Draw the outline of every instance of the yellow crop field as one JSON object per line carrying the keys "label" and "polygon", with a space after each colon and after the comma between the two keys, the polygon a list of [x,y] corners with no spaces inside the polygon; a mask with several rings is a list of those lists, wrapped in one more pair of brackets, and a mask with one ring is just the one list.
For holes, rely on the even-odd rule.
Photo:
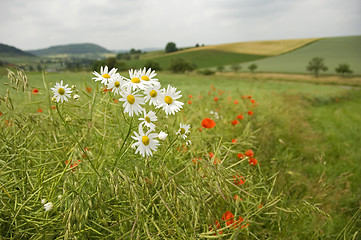
{"label": "yellow crop field", "polygon": [[217,45],[213,45],[185,50],[183,51],[196,51],[208,49],[230,52],[246,54],[265,55],[273,56],[288,52],[320,39],[321,38],[310,38],[308,39],[300,39],[282,40],[260,41],[242,42],[223,44]]}

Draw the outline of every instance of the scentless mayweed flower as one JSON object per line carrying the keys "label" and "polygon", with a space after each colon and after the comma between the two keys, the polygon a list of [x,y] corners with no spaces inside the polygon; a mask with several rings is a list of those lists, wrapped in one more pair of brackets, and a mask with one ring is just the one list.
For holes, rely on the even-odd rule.
{"label": "scentless mayweed flower", "polygon": [[138,115],[142,112],[143,112],[143,108],[139,105],[143,105],[144,103],[143,96],[136,91],[134,92],[133,93],[130,87],[127,88],[123,89],[123,91],[121,91],[121,95],[122,97],[118,100],[123,102],[124,112],[128,113],[132,118],[133,114]]}
{"label": "scentless mayweed flower", "polygon": [[122,75],[121,77],[117,72],[112,79],[111,77],[107,85],[108,90],[109,88],[115,94],[120,95],[120,93],[124,84],[125,84],[125,80],[124,82]]}
{"label": "scentless mayweed flower", "polygon": [[63,82],[63,80],[62,79],[60,83],[56,83],[54,88],[51,88],[52,92],[53,90],[54,95],[53,97],[54,101],[63,103],[64,101],[68,101],[68,98],[71,98],[70,93],[72,93],[71,88],[68,88],[68,84],[64,85]]}
{"label": "scentless mayweed flower", "polygon": [[95,75],[95,77],[91,78],[96,81],[101,81],[102,84],[107,85],[110,79],[111,78],[112,78],[115,73],[116,73],[117,69],[113,68],[108,72],[108,68],[107,66],[103,67],[105,68],[101,67],[100,72],[100,74],[95,71],[94,70],[93,75]]}
{"label": "scentless mayweed flower", "polygon": [[130,79],[126,80],[126,82],[124,85],[127,87],[132,88],[132,90],[138,90],[136,89],[144,90],[148,87],[147,86],[151,85],[149,81],[142,80],[140,74],[140,72],[136,70],[131,69],[129,72]]}
{"label": "scentless mayweed flower", "polygon": [[159,80],[155,78],[154,78],[157,74],[156,75],[155,70],[152,71],[150,67],[147,71],[145,67],[144,68],[143,70],[140,69],[138,73],[139,73],[140,79],[146,82],[147,82],[152,85],[157,85],[159,84]]}
{"label": "scentless mayweed flower", "polygon": [[165,140],[168,135],[168,134],[162,131],[160,133],[159,131],[158,138],[158,139],[163,141],[164,140]]}
{"label": "scentless mayweed flower", "polygon": [[159,105],[158,107],[162,107],[166,114],[168,115],[170,114],[175,115],[176,112],[180,111],[181,108],[184,103],[177,100],[178,99],[182,97],[181,92],[182,91],[178,91],[178,93],[176,88],[169,85],[168,85],[167,89],[162,92],[160,100]]}
{"label": "scentless mayweed flower", "polygon": [[156,126],[154,125],[156,124],[152,123],[158,120],[157,117],[153,111],[149,111],[148,114],[144,109],[144,116],[143,118],[139,118],[140,121],[143,121],[139,124],[144,125],[149,129],[154,130]]}
{"label": "scentless mayweed flower", "polygon": [[177,133],[176,134],[181,136],[184,140],[185,139],[187,138],[187,134],[191,131],[189,131],[190,127],[190,125],[180,123],[180,127]]}
{"label": "scentless mayweed flower", "polygon": [[149,105],[154,105],[152,106],[158,107],[159,103],[161,100],[160,84],[154,84],[156,85],[151,85],[146,88],[143,93],[144,93],[144,99],[145,103],[149,102]]}
{"label": "scentless mayweed flower", "polygon": [[52,202],[47,202],[49,203],[44,204],[44,207],[45,211],[50,211],[53,207],[53,206]]}
{"label": "scentless mayweed flower", "polygon": [[144,157],[147,156],[151,156],[153,155],[152,151],[156,151],[159,144],[159,140],[154,139],[158,137],[158,133],[152,133],[151,134],[152,130],[148,130],[145,134],[142,127],[142,125],[139,125],[138,129],[138,133],[134,131],[134,136],[131,137],[138,142],[133,143],[133,147],[137,147],[136,152],[135,151],[136,155],[138,153]]}

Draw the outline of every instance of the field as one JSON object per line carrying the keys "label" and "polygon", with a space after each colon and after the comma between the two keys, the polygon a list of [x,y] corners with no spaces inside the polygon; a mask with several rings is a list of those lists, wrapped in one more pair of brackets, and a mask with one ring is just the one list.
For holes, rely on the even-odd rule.
{"label": "field", "polygon": [[242,42],[225,44],[213,45],[203,47],[199,48],[192,48],[185,51],[195,51],[212,50],[216,50],[220,51],[237,53],[259,55],[270,56],[274,56],[286,53],[302,47],[320,39],[312,38],[314,39],[302,39],[280,40],[262,41]]}
{"label": "field", "polygon": [[[74,73],[45,73],[45,87],[42,74],[28,73],[30,88],[25,92],[10,90],[13,110],[7,108],[6,101],[2,101],[0,107],[2,125],[0,134],[2,143],[0,154],[1,183],[0,214],[0,234],[6,239],[26,239],[33,235],[47,239],[77,238],[112,239],[286,239],[359,239],[361,224],[360,154],[361,110],[361,92],[352,79],[345,79],[349,87],[314,78],[306,82],[286,76],[260,77],[238,74],[218,74],[212,77],[193,74],[179,75],[161,72],[157,75],[163,88],[170,84],[182,92],[183,110],[173,116],[164,117],[159,113],[160,128],[170,134],[164,143],[153,157],[143,158],[129,147],[125,149],[129,121],[134,121],[122,112],[121,104],[114,101],[112,93],[102,93],[98,84],[91,80],[91,72]],[[58,105],[58,110],[51,108],[49,88],[61,80],[70,85],[76,84],[81,99]],[[175,140],[179,122],[192,125],[187,140]],[[239,159],[237,154],[251,148],[259,163],[254,166],[248,164],[248,157]],[[86,155],[75,170],[63,163],[77,154]],[[201,126],[201,120],[208,117],[215,121],[216,127],[207,129]],[[54,209],[45,212],[41,202],[43,198],[54,203]],[[0,90],[1,96],[5,96],[7,79],[2,74]],[[79,145],[89,147],[90,152],[79,151]],[[235,214],[238,222],[230,217],[228,210]],[[236,181],[236,172],[245,177]],[[34,87],[40,91],[36,95],[31,92]],[[243,120],[235,117],[243,114]],[[253,115],[246,114],[251,110]],[[238,123],[230,124],[238,119]]]}
{"label": "field", "polygon": [[236,63],[246,62],[258,59],[264,58],[266,56],[260,55],[244,54],[240,53],[223,51],[210,49],[205,49],[201,51],[183,51],[159,55],[161,56],[156,55],[149,58],[145,55],[142,59],[138,60],[131,60],[126,62],[127,65],[132,66],[142,66],[148,60],[152,60],[157,62],[160,64],[161,68],[165,70],[168,69],[172,59],[181,58],[185,59],[188,61],[197,65],[197,68],[205,68]]}
{"label": "field", "polygon": [[320,57],[324,58],[325,63],[328,68],[327,74],[336,74],[335,69],[339,64],[348,63],[355,74],[361,74],[361,53],[361,36],[355,36],[351,37],[339,37],[322,39],[294,51],[280,55],[248,63],[247,66],[253,63],[258,64],[258,70],[262,72],[275,72],[298,73],[307,73],[306,67],[309,61],[314,57]]}

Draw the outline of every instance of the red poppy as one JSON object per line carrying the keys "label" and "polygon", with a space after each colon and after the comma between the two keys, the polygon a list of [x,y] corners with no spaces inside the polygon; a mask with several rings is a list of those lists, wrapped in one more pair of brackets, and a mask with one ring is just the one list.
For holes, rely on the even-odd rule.
{"label": "red poppy", "polygon": [[52,109],[56,109],[56,106],[54,105],[51,106]]}
{"label": "red poppy", "polygon": [[234,217],[233,213],[228,210],[228,211],[225,212],[222,217],[222,220],[226,221],[227,226],[228,226],[234,223]]}
{"label": "red poppy", "polygon": [[253,97],[251,96],[249,94],[248,99],[251,99]]}
{"label": "red poppy", "polygon": [[213,120],[209,118],[206,118],[202,120],[201,125],[202,127],[210,129],[211,128],[215,127],[216,125],[216,124]]}
{"label": "red poppy", "polygon": [[199,161],[203,160],[201,158],[197,157],[196,157],[192,159],[193,163],[198,164],[199,162]]}
{"label": "red poppy", "polygon": [[238,140],[236,139],[232,139],[232,143],[237,143]]}
{"label": "red poppy", "polygon": [[213,152],[209,152],[209,154],[208,152],[209,158],[213,158],[215,156]]}
{"label": "red poppy", "polygon": [[[244,220],[240,215],[237,221],[235,221],[235,224],[231,227],[234,229],[238,228]],[[243,228],[243,226],[240,227]]]}
{"label": "red poppy", "polygon": [[237,119],[242,120],[243,118],[243,117],[240,113],[237,117]]}
{"label": "red poppy", "polygon": [[119,101],[118,99],[114,98],[113,97],[113,102],[116,103],[120,102]]}
{"label": "red poppy", "polygon": [[44,111],[41,109],[37,109],[37,112],[42,113]]}
{"label": "red poppy", "polygon": [[249,164],[253,166],[254,166],[258,163],[257,159],[253,158],[250,158],[249,160]]}
{"label": "red poppy", "polygon": [[233,176],[234,180],[234,184],[237,185],[243,185],[245,181],[244,177],[240,175],[237,174],[236,176]]}
{"label": "red poppy", "polygon": [[232,125],[236,125],[239,124],[239,121],[235,119],[235,121],[234,119],[231,123]]}
{"label": "red poppy", "polygon": [[240,153],[237,154],[238,159],[242,159],[246,156],[244,154]]}
{"label": "red poppy", "polygon": [[247,115],[248,114],[249,115],[253,115],[253,112],[252,111],[248,111]]}
{"label": "red poppy", "polygon": [[89,87],[86,87],[86,91],[89,93],[93,90]]}
{"label": "red poppy", "polygon": [[254,156],[254,152],[253,151],[249,149],[249,151],[248,149],[245,153],[245,155],[249,157],[253,157]]}
{"label": "red poppy", "polygon": [[35,95],[39,93],[39,90],[36,88],[35,87],[32,91],[33,94]]}
{"label": "red poppy", "polygon": [[190,101],[188,101],[188,104],[192,104],[192,102]]}
{"label": "red poppy", "polygon": [[[221,228],[220,223],[216,220],[215,219],[215,224],[214,224],[217,229],[220,229]],[[213,228],[211,224],[209,227],[209,231],[213,231]],[[218,234],[222,234],[224,232],[222,231],[217,231]],[[213,235],[217,235],[215,234],[217,233],[213,234]]]}
{"label": "red poppy", "polygon": [[192,95],[189,95],[189,98],[192,99]]}
{"label": "red poppy", "polygon": [[2,114],[4,113],[0,112],[0,116],[4,115]]}
{"label": "red poppy", "polygon": [[201,132],[204,130],[201,128],[198,129],[200,133]]}
{"label": "red poppy", "polygon": [[243,201],[242,197],[241,199],[237,194],[234,196],[234,201],[237,201],[235,202],[239,201]]}
{"label": "red poppy", "polygon": [[253,99],[251,99],[251,103],[255,103],[256,101]]}
{"label": "red poppy", "polygon": [[214,97],[214,101],[218,101],[218,97]]}
{"label": "red poppy", "polygon": [[234,104],[238,104],[238,101],[236,100],[235,99]]}

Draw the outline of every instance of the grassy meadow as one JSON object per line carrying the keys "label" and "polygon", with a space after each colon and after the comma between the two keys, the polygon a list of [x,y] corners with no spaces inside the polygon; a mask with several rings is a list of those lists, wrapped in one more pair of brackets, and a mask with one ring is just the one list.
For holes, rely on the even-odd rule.
{"label": "grassy meadow", "polygon": [[[361,92],[359,88],[308,82],[258,78],[251,76],[219,74],[212,76],[159,72],[157,76],[163,88],[170,84],[182,92],[183,109],[175,115],[168,116],[158,110],[157,128],[169,134],[152,157],[143,157],[132,150],[130,134],[138,130],[137,120],[123,113],[122,105],[111,92],[102,92],[100,83],[93,82],[91,72],[67,73],[27,73],[29,87],[24,91],[11,88],[2,68],[0,91],[1,148],[0,153],[0,235],[4,239],[236,239],[359,239],[361,226],[360,151]],[[51,103],[50,87],[61,80],[70,85],[76,84],[79,99],[60,104]],[[176,134],[180,123],[191,125],[190,133],[185,140]],[[257,165],[249,164],[250,157],[238,157],[249,149],[253,150]],[[217,124],[212,128],[202,127],[201,121],[209,117]],[[47,201],[53,204],[53,208],[46,212],[43,206]],[[31,93],[34,88],[39,90],[38,94]],[[120,73],[127,78],[129,73]]]}
{"label": "grassy meadow", "polygon": [[361,64],[361,36],[351,36],[349,37],[338,37],[321,39],[293,51],[276,56],[247,63],[248,65],[254,63],[258,65],[259,71],[266,72],[275,72],[298,73],[307,73],[306,67],[309,61],[314,57],[320,57],[324,59],[325,64],[328,68],[327,74],[335,74],[335,68],[340,64],[347,63],[356,75],[361,74],[361,70],[359,67]]}

